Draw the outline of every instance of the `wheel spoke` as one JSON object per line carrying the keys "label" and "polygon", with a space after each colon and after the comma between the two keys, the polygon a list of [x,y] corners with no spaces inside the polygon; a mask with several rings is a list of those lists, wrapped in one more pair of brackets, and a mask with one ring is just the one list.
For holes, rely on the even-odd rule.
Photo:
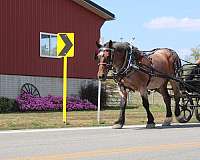
{"label": "wheel spoke", "polygon": [[37,90],[35,87],[34,90],[32,93],[32,95],[36,95],[34,94],[38,91]]}
{"label": "wheel spoke", "polygon": [[29,83],[26,83],[22,86],[20,95],[24,95],[22,94],[27,93],[33,95],[35,97],[40,97],[40,94],[38,90],[34,85]]}
{"label": "wheel spoke", "polygon": [[32,87],[33,85],[32,84],[28,84],[29,92],[32,96]]}
{"label": "wheel spoke", "polygon": [[25,84],[24,89],[25,87],[25,92],[28,93],[29,93],[29,90]]}

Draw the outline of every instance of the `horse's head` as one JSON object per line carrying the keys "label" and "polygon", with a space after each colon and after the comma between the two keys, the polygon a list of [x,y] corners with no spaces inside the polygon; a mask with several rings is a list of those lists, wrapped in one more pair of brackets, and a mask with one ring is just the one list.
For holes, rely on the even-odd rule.
{"label": "horse's head", "polygon": [[96,59],[98,59],[98,63],[99,67],[97,76],[98,78],[99,79],[103,81],[106,80],[108,72],[112,67],[113,57],[114,48],[112,47],[113,43],[112,41],[108,41],[110,42],[103,44],[105,45],[102,45],[98,43],[96,43],[99,50],[98,51],[97,56],[96,54]]}
{"label": "horse's head", "polygon": [[118,70],[123,66],[125,61],[126,61],[127,57],[127,52],[128,54],[131,50],[130,44],[126,42],[125,43],[119,42],[112,42],[110,39],[110,41],[104,44],[105,45],[100,45],[98,42],[97,45],[98,49],[99,49],[97,54],[96,56],[98,60],[99,70],[98,68],[98,73],[97,75],[98,79],[102,80],[106,80],[107,76],[109,70],[117,71]]}

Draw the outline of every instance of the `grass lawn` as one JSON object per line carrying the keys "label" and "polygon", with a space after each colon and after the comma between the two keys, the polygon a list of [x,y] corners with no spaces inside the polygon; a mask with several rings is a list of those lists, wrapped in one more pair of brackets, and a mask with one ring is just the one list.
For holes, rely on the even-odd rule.
{"label": "grass lawn", "polygon": [[[119,114],[119,110],[104,110],[102,111],[101,112],[101,123],[102,124],[98,125],[97,120],[97,111],[78,111],[68,112],[67,115],[67,125],[63,123],[62,118],[62,112],[30,113],[18,113],[4,114],[0,114],[0,130],[17,129],[23,129],[44,128],[63,128],[68,127],[99,126],[105,126],[112,125],[115,120],[117,120]],[[126,110],[126,125],[141,124],[146,124],[146,114],[142,106],[137,107],[139,108],[130,108]],[[165,116],[165,108],[161,106],[156,105],[151,107],[151,110],[154,116],[156,124],[157,123],[162,123],[163,120]],[[189,122],[196,122],[198,121],[194,118]],[[173,122],[176,122],[175,118]]]}

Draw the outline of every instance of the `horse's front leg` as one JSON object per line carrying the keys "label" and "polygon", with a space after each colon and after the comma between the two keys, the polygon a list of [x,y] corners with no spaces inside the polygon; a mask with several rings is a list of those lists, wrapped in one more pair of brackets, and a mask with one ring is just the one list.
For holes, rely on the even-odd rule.
{"label": "horse's front leg", "polygon": [[125,122],[125,110],[127,102],[127,95],[128,95],[125,87],[123,86],[119,86],[120,88],[120,94],[121,98],[120,105],[120,113],[119,118],[115,123],[113,126],[114,129],[121,129],[123,126]]}
{"label": "horse's front leg", "polygon": [[145,91],[141,91],[140,93],[142,98],[142,102],[147,114],[147,120],[148,118],[146,128],[155,128],[154,118],[151,112],[150,111],[149,106],[148,95],[146,89]]}

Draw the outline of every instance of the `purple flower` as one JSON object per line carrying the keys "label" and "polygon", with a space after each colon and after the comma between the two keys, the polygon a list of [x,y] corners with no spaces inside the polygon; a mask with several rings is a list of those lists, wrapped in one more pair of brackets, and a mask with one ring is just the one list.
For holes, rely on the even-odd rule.
{"label": "purple flower", "polygon": [[[20,107],[20,111],[24,112],[33,111],[61,111],[63,107],[63,100],[61,96],[55,96],[49,95],[45,97],[35,97],[29,94],[25,93],[24,94],[19,96],[16,100]],[[67,111],[71,111],[88,110],[96,110],[97,108],[95,105],[90,102],[86,100],[82,100],[78,97],[67,97]]]}

